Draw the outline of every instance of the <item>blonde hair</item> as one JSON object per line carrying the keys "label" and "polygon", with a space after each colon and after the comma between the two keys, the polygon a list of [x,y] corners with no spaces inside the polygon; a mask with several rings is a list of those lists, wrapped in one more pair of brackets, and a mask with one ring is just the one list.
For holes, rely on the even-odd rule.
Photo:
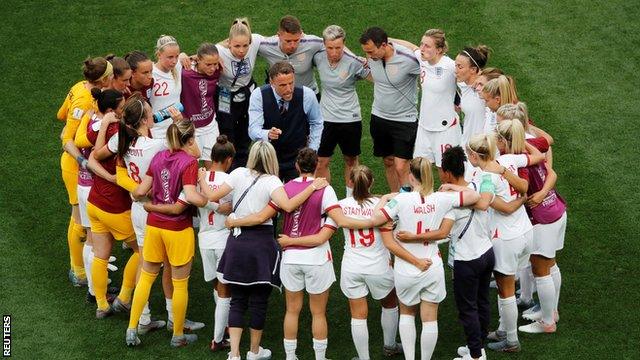
{"label": "blonde hair", "polygon": [[526,104],[522,102],[518,102],[517,104],[505,104],[499,107],[495,113],[503,119],[516,119],[520,121],[526,133],[528,126],[528,115],[527,108]]}
{"label": "blonde hair", "polygon": [[433,188],[434,182],[431,169],[431,165],[430,161],[426,158],[422,157],[418,157],[411,160],[410,165],[410,170],[415,179],[420,181],[419,192],[421,196],[427,196],[433,193]]}
{"label": "blonde hair", "polygon": [[245,36],[249,38],[249,43],[251,43],[252,35],[249,21],[247,17],[241,18],[236,18],[233,22],[230,28],[229,35],[229,39],[231,39],[240,36]]}
{"label": "blonde hair", "polygon": [[353,198],[361,205],[371,197],[370,189],[373,183],[373,174],[371,170],[367,166],[359,165],[354,167],[349,174],[349,178],[352,184],[353,188]]}
{"label": "blonde hair", "polygon": [[189,140],[194,137],[195,133],[195,128],[192,122],[188,120],[182,120],[171,124],[167,130],[167,140],[169,148],[172,152],[179,150],[186,145]]}
{"label": "blonde hair", "polygon": [[497,124],[496,129],[497,136],[506,141],[507,143],[508,152],[512,154],[522,154],[525,150],[525,132],[523,127],[521,123],[516,118],[515,120],[507,119]]}
{"label": "blonde hair", "polygon": [[[176,39],[172,36],[163,34],[158,39],[156,43],[155,51],[156,59],[164,50],[164,49],[171,46],[175,46],[179,48],[179,45]],[[171,69],[172,76],[176,81],[178,78],[177,70],[175,68]]]}
{"label": "blonde hair", "polygon": [[435,46],[436,48],[441,49],[443,54],[447,53],[449,48],[446,39],[444,31],[440,29],[430,29],[425,32],[423,36],[432,38],[434,40]]}
{"label": "blonde hair", "polygon": [[494,134],[476,134],[470,138],[467,147],[470,151],[476,154],[483,160],[487,161],[491,161],[495,159],[496,151],[496,143]]}
{"label": "blonde hair", "polygon": [[260,174],[266,174],[278,176],[279,172],[279,167],[276,152],[273,146],[269,142],[263,141],[257,141],[252,146],[249,153],[247,163],[247,168],[255,171]]}
{"label": "blonde hair", "polygon": [[518,102],[515,84],[514,80],[510,77],[503,75],[501,75],[496,78],[487,82],[484,86],[482,91],[492,97],[500,96],[500,105],[502,105],[510,103],[514,104]]}

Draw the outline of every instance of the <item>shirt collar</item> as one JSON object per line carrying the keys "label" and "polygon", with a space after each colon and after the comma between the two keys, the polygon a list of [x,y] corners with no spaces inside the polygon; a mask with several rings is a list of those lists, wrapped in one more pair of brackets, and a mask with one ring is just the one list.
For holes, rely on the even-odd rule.
{"label": "shirt collar", "polygon": [[[271,84],[270,86],[272,91],[275,97],[276,101],[277,104],[282,98],[275,90]],[[285,103],[287,102],[286,100]]]}

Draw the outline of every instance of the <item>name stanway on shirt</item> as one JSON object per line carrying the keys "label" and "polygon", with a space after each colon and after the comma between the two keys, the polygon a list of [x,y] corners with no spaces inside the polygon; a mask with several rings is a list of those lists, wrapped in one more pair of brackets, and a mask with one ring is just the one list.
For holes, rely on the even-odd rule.
{"label": "name stanway on shirt", "polygon": [[[383,274],[388,272],[390,255],[383,243],[379,228],[378,227],[366,229],[343,229],[344,238],[345,242],[341,270],[359,274],[370,274],[374,275]],[[366,220],[372,217],[374,208],[380,199],[376,197],[372,197],[360,204],[352,197],[341,199],[339,203],[344,215],[352,218]]]}

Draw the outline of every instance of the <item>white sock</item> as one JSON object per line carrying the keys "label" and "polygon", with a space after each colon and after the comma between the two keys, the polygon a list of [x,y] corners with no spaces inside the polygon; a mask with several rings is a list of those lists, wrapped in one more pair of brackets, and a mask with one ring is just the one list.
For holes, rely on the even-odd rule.
{"label": "white sock", "polygon": [[498,308],[498,316],[499,316],[498,320],[499,322],[498,331],[504,332],[505,330],[503,323],[502,316],[502,308],[500,300],[500,297],[498,296],[497,306]]}
{"label": "white sock", "polygon": [[416,331],[414,319],[414,316],[402,314],[399,319],[399,330],[402,347],[404,352],[405,360],[415,360],[415,351]]}
{"label": "white sock", "polygon": [[92,268],[93,257],[94,255],[92,250],[92,246],[85,243],[83,247],[83,257],[84,267],[88,284],[88,290],[91,295],[95,296],[93,288],[91,268]]}
{"label": "white sock", "polygon": [[381,312],[381,324],[383,332],[384,345],[388,347],[396,347],[396,338],[398,330],[399,314],[398,307],[390,308],[386,308],[382,307]]}
{"label": "white sock", "polygon": [[147,302],[144,307],[140,318],[139,323],[141,325],[148,325],[151,321],[151,315],[149,307],[149,303]]}
{"label": "white sock", "polygon": [[557,264],[555,264],[550,270],[550,274],[552,277],[554,283],[555,291],[555,303],[554,310],[558,312],[558,307],[561,287],[562,279],[560,270]]}
{"label": "white sock", "polygon": [[230,303],[231,298],[218,298],[215,309],[214,316],[214,342],[221,342],[223,339],[225,330],[227,326],[228,322]]}
{"label": "white sock", "polygon": [[172,303],[172,299],[166,298],[165,297],[166,303],[166,309],[168,316],[168,321],[169,321],[173,322],[173,318]]}
{"label": "white sock", "polygon": [[328,344],[328,339],[319,340],[314,338],[313,341],[313,347],[315,354],[315,360],[326,360],[326,352]]}
{"label": "white sock", "polygon": [[531,302],[532,298],[534,281],[530,263],[528,266],[520,270],[520,291],[521,289],[520,297],[521,301]]}
{"label": "white sock", "polygon": [[284,339],[283,344],[284,342],[284,347],[286,356],[286,360],[296,360],[296,354],[297,343],[297,339],[290,340]]}
{"label": "white sock", "polygon": [[218,293],[216,289],[213,290],[214,303],[216,304],[218,303],[218,299],[219,299]]}
{"label": "white sock", "polygon": [[420,345],[421,349],[421,360],[430,360],[434,350],[437,342],[438,334],[438,325],[437,321],[433,321],[429,322],[422,322],[421,341]]}
{"label": "white sock", "polygon": [[346,186],[345,187],[345,197],[351,197],[353,194],[353,188]]}
{"label": "white sock", "polygon": [[354,344],[360,360],[369,360],[370,358],[368,344],[369,346],[369,336],[367,324],[367,319],[357,319],[351,318],[351,331]]}
{"label": "white sock", "polygon": [[510,342],[514,342],[518,340],[517,329],[517,322],[518,312],[515,295],[505,299],[499,299],[502,309],[501,320],[501,324],[504,328],[507,334],[507,340]]}
{"label": "white sock", "polygon": [[538,296],[542,312],[542,321],[546,324],[550,324],[554,323],[555,294],[556,294],[554,285],[552,277],[550,276],[538,277],[536,279],[536,283],[538,290]]}

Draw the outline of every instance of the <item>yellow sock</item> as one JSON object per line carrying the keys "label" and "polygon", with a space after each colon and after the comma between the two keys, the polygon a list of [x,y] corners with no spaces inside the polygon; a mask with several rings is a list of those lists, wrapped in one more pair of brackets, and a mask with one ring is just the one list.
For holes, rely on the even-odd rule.
{"label": "yellow sock", "polygon": [[83,252],[84,242],[86,238],[86,233],[84,227],[80,224],[76,223],[72,218],[73,225],[72,226],[72,234],[69,240],[70,251],[73,264],[73,269],[75,274],[78,278],[82,279],[86,278],[86,273],[84,269]]}
{"label": "yellow sock", "polygon": [[126,303],[130,303],[133,291],[135,287],[135,283],[137,270],[139,261],[139,252],[134,252],[130,257],[125,267],[123,274],[123,279],[121,289],[118,297],[122,302]]}
{"label": "yellow sock", "polygon": [[107,271],[108,260],[103,259],[96,257],[94,257],[91,270],[92,276],[93,287],[96,299],[97,305],[99,310],[104,310],[108,309],[109,305],[106,297],[108,277],[108,269]]}
{"label": "yellow sock", "polygon": [[139,320],[145,305],[148,300],[151,288],[158,274],[152,274],[147,272],[143,269],[141,271],[137,286],[135,288],[131,310],[129,324],[129,328],[137,328]]}
{"label": "yellow sock", "polygon": [[188,301],[188,277],[183,279],[177,279],[173,278],[172,281],[174,288],[172,303],[173,315],[173,336],[179,336],[183,335],[186,312]]}

